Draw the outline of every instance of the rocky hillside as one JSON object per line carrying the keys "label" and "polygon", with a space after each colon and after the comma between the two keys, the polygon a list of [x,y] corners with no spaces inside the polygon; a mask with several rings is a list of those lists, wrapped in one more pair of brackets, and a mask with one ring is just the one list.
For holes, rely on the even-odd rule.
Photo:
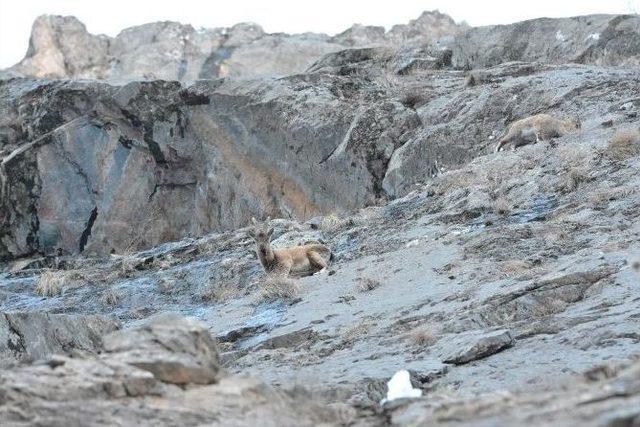
{"label": "rocky hillside", "polygon": [[[75,18],[45,17],[36,21],[27,58],[4,74],[0,87],[0,413],[8,425],[252,425],[271,422],[275,425],[558,425],[633,426],[640,422],[640,293],[640,213],[639,17],[605,16],[534,20],[506,26],[467,28],[438,13],[425,13],[416,21],[390,29],[356,26],[338,35],[270,35],[246,23],[227,30],[200,30],[167,22],[125,30],[115,38],[89,35]],[[245,227],[251,217],[270,217],[275,247],[322,241],[332,249],[335,259],[326,273],[300,279],[266,277]],[[513,121],[541,112],[582,121],[579,131],[512,151],[493,152],[496,143]],[[423,397],[381,404],[389,377],[405,368]]]}

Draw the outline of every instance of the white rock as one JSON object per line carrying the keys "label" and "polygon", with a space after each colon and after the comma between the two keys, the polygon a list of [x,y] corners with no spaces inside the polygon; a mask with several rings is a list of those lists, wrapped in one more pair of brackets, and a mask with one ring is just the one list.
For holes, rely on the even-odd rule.
{"label": "white rock", "polygon": [[410,381],[410,373],[406,370],[400,370],[394,374],[387,384],[388,386],[388,391],[386,397],[379,402],[382,404],[401,398],[416,398],[422,396],[422,390],[413,388]]}

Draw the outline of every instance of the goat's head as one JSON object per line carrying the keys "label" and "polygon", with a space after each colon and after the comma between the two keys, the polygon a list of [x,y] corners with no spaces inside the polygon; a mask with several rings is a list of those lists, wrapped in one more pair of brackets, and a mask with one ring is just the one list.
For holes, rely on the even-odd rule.
{"label": "goat's head", "polygon": [[270,240],[273,233],[274,229],[269,227],[269,218],[262,224],[256,221],[254,217],[250,220],[252,221],[253,229],[249,229],[249,234],[253,237],[256,242],[259,255],[263,256],[267,256],[270,251]]}

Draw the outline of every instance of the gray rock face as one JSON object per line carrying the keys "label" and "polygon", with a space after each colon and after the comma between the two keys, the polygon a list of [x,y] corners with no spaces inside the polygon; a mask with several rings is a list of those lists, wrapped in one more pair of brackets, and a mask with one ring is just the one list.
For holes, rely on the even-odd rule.
{"label": "gray rock face", "polygon": [[19,362],[25,362],[41,359],[52,354],[61,354],[73,351],[96,352],[102,349],[102,336],[119,328],[119,322],[113,317],[89,315],[52,314],[41,312],[8,312],[0,314],[0,366],[4,367]]}
{"label": "gray rock face", "polygon": [[455,338],[446,344],[449,348],[445,352],[442,360],[446,363],[452,363],[458,365],[463,364],[486,357],[499,352],[514,345],[515,341],[509,330],[500,330],[487,333],[480,333],[458,334]]}
{"label": "gray rock face", "polygon": [[[415,182],[430,180],[441,169],[447,169],[468,161],[479,153],[490,151],[496,139],[502,135],[511,122],[543,111],[552,112],[560,117],[571,116],[586,121],[591,117],[600,116],[619,109],[624,100],[634,98],[632,86],[638,81],[638,73],[632,70],[612,69],[583,66],[552,66],[535,63],[514,62],[479,71],[482,76],[482,84],[474,85],[460,82],[459,90],[440,90],[436,84],[427,89],[415,89],[419,102],[415,110],[423,125],[410,135],[406,143],[394,151],[387,167],[382,185],[386,193],[391,196],[403,196]],[[463,77],[452,73],[444,73],[434,81],[441,79],[443,87],[451,82],[450,78]],[[410,88],[415,87],[410,76],[406,80]],[[596,96],[601,102],[595,103],[588,101]],[[609,96],[612,89],[617,95]]]}
{"label": "gray rock face", "polygon": [[387,32],[381,27],[356,25],[333,37],[322,34],[267,34],[256,24],[239,24],[231,28],[199,29],[173,22],[159,22],[126,29],[114,38],[88,33],[84,25],[73,17],[43,16],[34,21],[28,53],[20,63],[1,73],[4,78],[19,76],[54,78],[87,78],[117,81],[165,79],[192,82],[200,78],[282,76],[301,73],[325,55],[349,48],[389,46],[411,48],[428,46],[432,49],[446,49],[452,51],[452,67],[465,69],[490,67],[509,61],[538,61],[557,64],[573,62],[596,65],[637,65],[639,61],[640,19],[635,15],[594,15],[571,18],[553,19],[543,18],[507,25],[470,28],[463,24],[456,24],[448,15],[429,11],[405,25],[397,25]]}
{"label": "gray rock face", "polygon": [[616,65],[637,66],[640,62],[640,17],[636,15],[590,15],[571,18],[552,19],[548,18],[535,19],[514,24],[473,28],[466,31],[457,36],[453,45],[453,66],[461,68],[480,68],[493,66],[510,61],[537,61],[560,64],[573,62],[598,65]]}
{"label": "gray rock face", "polygon": [[163,314],[150,319],[143,325],[120,332],[115,332],[104,337],[104,350],[110,354],[110,359],[125,363],[151,372],[155,378],[161,381],[174,384],[209,384],[217,381],[219,369],[218,351],[214,342],[205,326],[194,320],[189,320],[174,314]]}
{"label": "gray rock face", "polygon": [[114,38],[88,33],[84,25],[74,17],[41,16],[34,22],[28,52],[21,62],[5,72],[5,76],[29,76],[41,78],[76,78],[107,79],[113,81],[148,80],[160,79],[192,82],[200,78],[282,76],[301,72],[325,54],[349,47],[396,43],[429,44],[443,36],[455,34],[459,28],[451,18],[437,12],[425,12],[422,16],[406,25],[396,26],[387,34],[383,28],[356,26],[335,37],[319,34],[266,34],[259,25],[251,24],[239,24],[229,28],[199,29],[173,22],[158,22],[125,29]]}
{"label": "gray rock face", "polygon": [[35,251],[94,252],[125,251],[216,229],[227,229],[245,225],[251,216],[266,215],[305,218],[321,213],[357,208],[373,197],[381,195],[385,166],[395,148],[418,123],[415,112],[385,94],[372,82],[320,74],[276,80],[203,82],[188,89],[170,82],[133,83],[120,87],[91,83],[8,81],[3,84],[6,115],[0,130],[6,155],[2,162],[3,174],[1,256],[24,255]]}

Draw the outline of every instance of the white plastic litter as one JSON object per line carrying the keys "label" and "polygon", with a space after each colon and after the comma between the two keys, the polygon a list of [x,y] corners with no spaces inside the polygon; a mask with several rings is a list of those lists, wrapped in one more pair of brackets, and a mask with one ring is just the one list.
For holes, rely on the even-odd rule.
{"label": "white plastic litter", "polygon": [[382,399],[380,403],[381,405],[387,402],[402,398],[414,398],[422,396],[422,390],[413,388],[410,381],[410,373],[406,370],[400,370],[394,374],[392,378],[387,382],[388,390],[386,398]]}

